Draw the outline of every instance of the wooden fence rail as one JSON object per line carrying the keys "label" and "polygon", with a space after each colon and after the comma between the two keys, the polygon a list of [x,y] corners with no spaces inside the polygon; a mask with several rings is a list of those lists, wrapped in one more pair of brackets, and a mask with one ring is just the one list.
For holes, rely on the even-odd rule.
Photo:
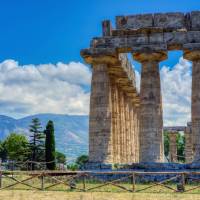
{"label": "wooden fence rail", "polygon": [[[200,171],[171,172],[152,172],[130,171],[8,171],[0,170],[0,190],[11,189],[17,189],[16,186],[22,185],[30,189],[39,190],[48,190],[61,185],[62,185],[66,191],[67,189],[84,192],[97,190],[102,191],[102,187],[103,188],[110,186],[128,192],[141,192],[146,191],[152,188],[159,187],[164,188],[170,191],[175,192],[190,192],[196,190],[200,188]],[[138,187],[143,181],[149,179],[148,184],[145,184],[143,188]],[[151,177],[154,177],[155,180],[152,181]]]}

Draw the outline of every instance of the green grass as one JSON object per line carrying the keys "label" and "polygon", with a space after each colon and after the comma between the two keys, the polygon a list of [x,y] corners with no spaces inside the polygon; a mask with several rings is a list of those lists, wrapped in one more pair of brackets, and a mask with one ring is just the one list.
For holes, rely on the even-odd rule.
{"label": "green grass", "polygon": [[[151,185],[152,184],[136,184],[135,187],[136,193],[157,194],[172,194],[177,193],[167,188],[161,186],[157,186],[150,188],[146,190],[142,190],[143,189]],[[105,186],[88,191],[88,192],[93,193],[97,192],[120,193],[131,193],[115,186],[111,185],[107,185]],[[73,192],[79,192],[82,190],[75,189],[71,189],[67,186],[63,184],[60,184],[55,186],[48,189],[46,190],[51,191],[63,191],[72,193]],[[33,179],[25,182],[28,184],[35,187],[40,188],[41,188],[41,179],[39,178],[35,178]],[[20,184],[18,184],[14,186],[7,189],[5,190],[35,190],[27,186]],[[86,185],[86,189],[99,186],[103,183],[92,181],[87,180],[85,181]],[[2,184],[2,188],[12,184],[13,183],[15,183],[15,181],[8,178],[3,178]],[[44,181],[44,187],[47,187],[55,183],[56,183],[56,181],[51,179],[52,178],[45,178]],[[133,185],[132,187],[131,181],[130,183],[116,183],[124,187],[128,189],[126,190],[132,190]],[[83,184],[80,180],[76,182],[76,187],[82,189],[83,189]],[[186,186],[186,190],[190,189],[197,186],[197,184],[187,184]],[[197,189],[189,192],[187,193],[191,194],[200,194],[200,188]],[[20,175],[14,177],[21,181],[24,179],[28,178],[28,176],[18,176]],[[167,185],[175,189],[177,188],[176,184],[171,183],[167,184]],[[66,177],[60,177],[60,181],[61,179],[62,181],[66,180]]]}

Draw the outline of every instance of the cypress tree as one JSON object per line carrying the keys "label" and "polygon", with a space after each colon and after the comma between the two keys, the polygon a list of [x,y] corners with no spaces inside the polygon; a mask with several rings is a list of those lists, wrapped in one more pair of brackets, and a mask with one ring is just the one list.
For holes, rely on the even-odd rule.
{"label": "cypress tree", "polygon": [[[30,142],[29,144],[31,152],[31,160],[35,162],[43,162],[45,158],[45,153],[44,138],[45,136],[42,130],[41,131],[42,127],[40,121],[38,118],[34,118],[31,123],[29,127],[31,128],[29,130],[31,134],[30,137]],[[33,162],[32,166],[32,170],[35,170],[35,165]]]}
{"label": "cypress tree", "polygon": [[55,159],[56,154],[55,149],[55,141],[54,130],[54,126],[53,121],[50,120],[47,124],[46,129],[46,130],[44,131],[46,135],[45,148],[46,163],[47,161],[46,165],[47,169],[51,170],[55,170],[56,166]]}

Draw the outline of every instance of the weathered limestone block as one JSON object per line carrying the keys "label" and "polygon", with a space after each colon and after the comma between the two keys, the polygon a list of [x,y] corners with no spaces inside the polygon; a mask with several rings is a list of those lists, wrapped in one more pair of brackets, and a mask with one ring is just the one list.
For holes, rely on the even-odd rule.
{"label": "weathered limestone block", "polygon": [[194,153],[194,161],[196,162],[200,162],[200,80],[200,47],[198,51],[197,49],[197,45],[194,46],[194,49],[191,44],[186,46],[191,48],[187,50],[185,50],[184,54],[184,58],[185,58],[192,61],[193,62],[192,75],[192,133],[193,137]]}
{"label": "weathered limestone block", "polygon": [[161,88],[160,83],[159,62],[167,58],[166,52],[157,52],[153,53],[137,53],[133,54],[133,58],[138,61],[142,63],[141,81],[140,98],[140,131],[139,135],[140,139],[140,162],[163,162],[164,158],[163,133],[163,126],[162,105]]}
{"label": "weathered limestone block", "polygon": [[191,12],[191,29],[194,30],[200,30],[200,11],[195,11]]}
{"label": "weathered limestone block", "polygon": [[193,140],[192,129],[192,125],[191,123],[187,123],[187,127],[186,127],[184,132],[185,136],[185,157],[186,163],[191,163],[193,160]]}
{"label": "weathered limestone block", "polygon": [[149,39],[148,43],[153,44],[160,44],[164,43],[164,34],[162,33],[151,33],[153,34],[149,34]]}
{"label": "weathered limestone block", "polygon": [[161,27],[168,30],[179,29],[185,28],[185,18],[183,13],[177,13],[179,12],[175,13],[177,12],[173,13],[158,13],[154,14],[154,26],[157,27]]}
{"label": "weathered limestone block", "polygon": [[116,28],[119,29],[137,29],[147,27],[152,27],[153,25],[153,15],[151,14],[145,14],[143,15],[139,15],[123,16],[117,16],[116,19]]}
{"label": "weathered limestone block", "polygon": [[200,43],[200,31],[190,31],[188,32],[187,33],[187,43]]}
{"label": "weathered limestone block", "polygon": [[110,49],[115,49],[115,48],[121,53],[125,53],[130,52],[134,49],[142,48],[142,46],[150,46],[150,48],[159,48],[159,45],[163,45],[169,50],[178,50],[183,49],[183,45],[185,45],[189,43],[195,44],[196,43],[200,43],[200,31],[174,31],[172,32],[153,32],[148,34],[148,35],[143,33],[132,35],[127,34],[127,35],[111,37],[95,38],[91,41],[93,49],[94,48],[101,48],[102,50],[106,48],[106,47]]}
{"label": "weathered limestone block", "polygon": [[108,20],[106,20],[102,22],[102,28],[103,36],[111,36],[112,34],[112,26],[110,21]]}
{"label": "weathered limestone block", "polygon": [[99,64],[104,63],[115,64],[119,64],[119,59],[118,61],[116,49],[110,48],[87,48],[89,49],[85,49],[81,50],[81,55],[85,60],[87,63],[92,64],[94,63]]}
{"label": "weathered limestone block", "polygon": [[177,141],[176,143],[178,133],[176,132],[170,132],[169,135],[169,156],[170,162],[176,162],[178,161],[177,156]]}
{"label": "weathered limestone block", "polygon": [[168,50],[177,50],[181,49],[183,44],[186,43],[187,43],[188,38],[187,34],[189,33],[182,31],[178,32],[165,32],[164,35],[164,41],[167,45]]}
{"label": "weathered limestone block", "polygon": [[164,43],[160,44],[151,44],[136,46],[132,47],[132,51],[130,52],[135,53],[137,54],[138,53],[146,53],[157,52],[166,51],[167,49],[167,45]]}

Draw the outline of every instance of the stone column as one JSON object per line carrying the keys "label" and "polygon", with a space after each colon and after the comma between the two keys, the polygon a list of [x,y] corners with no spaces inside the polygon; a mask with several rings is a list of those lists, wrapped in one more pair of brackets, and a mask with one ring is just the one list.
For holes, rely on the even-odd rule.
{"label": "stone column", "polygon": [[185,133],[184,131],[185,137],[185,157],[186,163],[191,163],[193,160],[193,147],[192,134],[192,130],[191,123],[187,123],[187,127],[185,129]]}
{"label": "stone column", "polygon": [[192,101],[191,110],[192,126],[192,130],[194,150],[194,162],[200,162],[200,50],[185,50],[184,54],[184,58],[185,58],[192,61],[193,62],[192,73]]}
{"label": "stone column", "polygon": [[112,140],[113,156],[113,163],[118,163],[118,162],[117,158],[118,160],[117,154],[118,156],[117,144],[118,140],[117,142],[117,101],[116,86],[114,78],[109,79],[111,80],[111,90],[112,106],[112,127],[111,125],[112,133]]}
{"label": "stone column", "polygon": [[89,161],[92,163],[113,163],[113,141],[113,134],[112,130],[113,124],[113,118],[112,111],[113,113],[112,100],[112,85],[111,78],[109,74],[108,69],[110,65],[118,63],[118,59],[114,56],[98,55],[99,56],[91,55],[84,56],[87,63],[92,63],[92,76],[91,87],[90,106],[89,129]]}
{"label": "stone column", "polygon": [[116,163],[121,163],[121,158],[122,160],[121,155],[121,147],[122,149],[121,144],[121,122],[120,107],[120,90],[118,86],[117,87],[117,144],[118,148],[117,146],[118,152],[118,160],[117,158],[118,162]]}
{"label": "stone column", "polygon": [[177,156],[177,144],[176,139],[177,141],[177,134],[179,133],[175,132],[170,132],[169,135],[169,158],[170,162],[176,162],[178,161]]}
{"label": "stone column", "polygon": [[163,120],[162,103],[161,90],[160,79],[159,66],[159,62],[167,58],[166,52],[157,52],[155,53],[134,53],[133,56],[134,59],[142,63],[141,79],[140,100],[140,142],[140,162],[164,162],[164,156],[163,133]]}
{"label": "stone column", "polygon": [[124,93],[120,88],[120,94],[119,92],[120,96],[120,127],[121,125],[120,129],[120,133],[121,139],[120,137],[121,143],[121,149],[120,147],[121,151],[120,155],[121,157],[121,163],[126,163],[126,151],[125,147],[126,149],[125,141],[126,143],[125,138],[126,140],[125,135],[125,102]]}
{"label": "stone column", "polygon": [[90,161],[94,162],[105,163],[112,163],[112,152],[111,120],[111,113],[112,109],[111,94],[111,89],[109,77],[107,71],[107,64],[93,64],[92,80],[92,84],[90,101],[90,105],[89,138],[89,157]]}

